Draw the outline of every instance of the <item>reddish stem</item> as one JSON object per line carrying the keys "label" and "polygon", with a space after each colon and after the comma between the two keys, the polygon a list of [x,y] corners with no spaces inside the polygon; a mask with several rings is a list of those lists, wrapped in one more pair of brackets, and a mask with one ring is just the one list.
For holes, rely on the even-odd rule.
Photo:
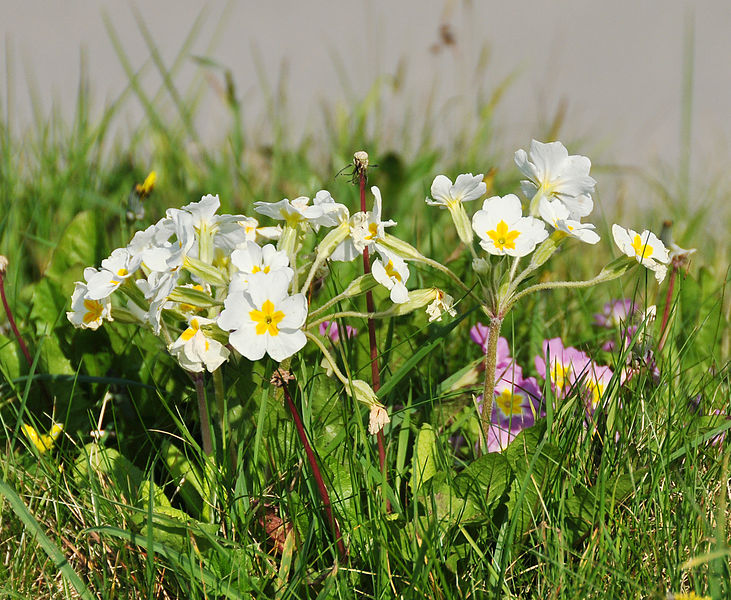
{"label": "reddish stem", "polygon": [[[14,320],[13,315],[7,300],[4,285],[4,272],[0,271],[0,295],[4,309],[6,313],[8,321],[24,356],[31,370],[33,366],[33,361],[28,349],[20,333]],[[39,380],[41,390],[46,400],[50,403],[52,402],[50,393],[42,380]]]}
{"label": "reddish stem", "polygon": [[[380,375],[378,363],[378,358],[375,328],[375,323],[373,319],[368,319],[368,328],[370,351],[370,356],[372,379],[372,390],[377,393],[380,388]],[[385,478],[386,474],[385,466],[386,459],[384,435],[382,429],[377,432],[377,438],[379,457],[379,464],[381,472]],[[366,175],[365,170],[362,170],[359,177],[360,199],[361,211],[366,213]],[[363,258],[364,274],[368,274],[371,272],[369,254],[367,246],[363,252]],[[375,313],[375,307],[372,292],[368,291],[366,294],[366,303],[368,313]]]}
{"label": "reddish stem", "polygon": [[658,351],[662,351],[667,339],[668,333],[666,329],[669,319],[675,280],[677,272],[677,268],[675,264],[672,264],[670,278],[666,295],[662,322],[660,330],[661,332],[661,338],[658,347]]}
{"label": "reddish stem", "polygon": [[0,272],[0,296],[2,297],[2,301],[10,326],[25,357],[30,367],[34,364],[26,345],[16,325],[9,305],[6,297],[4,285],[4,274]]}
{"label": "reddish stem", "polygon": [[299,412],[293,402],[286,383],[285,382],[282,386],[287,405],[292,415],[298,435],[303,446],[309,463],[315,479],[318,490],[326,515],[327,520],[333,531],[340,556],[342,560],[347,560],[347,552],[337,523],[333,515],[329,495],[314,453],[307,437]]}

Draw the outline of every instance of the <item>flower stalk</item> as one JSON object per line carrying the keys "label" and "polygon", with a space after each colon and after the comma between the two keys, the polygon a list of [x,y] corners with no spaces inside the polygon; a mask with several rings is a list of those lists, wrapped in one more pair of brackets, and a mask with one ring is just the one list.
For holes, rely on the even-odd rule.
{"label": "flower stalk", "polygon": [[201,425],[201,435],[203,448],[205,455],[209,457],[213,455],[213,447],[212,443],[210,422],[205,392],[203,373],[194,373],[193,376],[197,396],[199,413]]}
{"label": "flower stalk", "polygon": [[487,449],[487,444],[488,434],[491,424],[496,378],[496,371],[498,343],[503,317],[499,315],[495,315],[490,321],[488,342],[485,363],[485,375],[483,391],[483,399],[480,418],[482,431],[481,442],[485,446],[481,449],[484,453]]}
{"label": "flower stalk", "polygon": [[[380,375],[378,363],[378,354],[375,330],[375,322],[373,318],[369,317],[367,322],[369,338],[372,382],[372,388],[376,393],[380,388]],[[366,190],[368,159],[366,152],[357,152],[354,158],[355,171],[359,179],[360,209],[364,214],[366,211]],[[379,465],[381,472],[385,476],[385,464],[386,460],[384,436],[382,430],[378,430],[377,437],[379,460]],[[366,306],[369,314],[375,313],[375,306],[372,291],[368,290],[366,294]],[[363,261],[364,275],[371,273],[369,251],[367,247],[363,251]]]}
{"label": "flower stalk", "polygon": [[17,327],[10,307],[7,300],[5,291],[4,282],[5,274],[7,269],[8,261],[4,256],[0,256],[0,295],[5,312],[7,316],[8,322],[15,336],[21,350],[29,366],[32,367],[33,362],[28,349]]}
{"label": "flower stalk", "polygon": [[312,471],[328,522],[333,532],[338,550],[341,559],[347,560],[347,552],[337,523],[333,515],[329,495],[313,450],[308,440],[301,417],[291,397],[286,381],[282,386],[286,403],[295,423],[295,427],[299,438],[305,451],[309,465]]}

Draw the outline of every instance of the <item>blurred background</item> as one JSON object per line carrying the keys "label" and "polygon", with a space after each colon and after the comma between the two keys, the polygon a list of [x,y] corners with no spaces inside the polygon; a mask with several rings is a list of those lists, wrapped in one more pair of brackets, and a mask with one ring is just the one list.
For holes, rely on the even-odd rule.
{"label": "blurred background", "polygon": [[[633,180],[632,169],[640,169],[680,201],[689,202],[695,181],[729,183],[726,163],[731,145],[731,4],[726,0],[643,2],[620,0],[611,3],[568,0],[541,2],[400,1],[210,2],[160,0],[138,4],[108,0],[71,0],[64,2],[2,0],[2,109],[14,134],[55,114],[72,121],[82,73],[88,74],[89,115],[99,119],[110,106],[118,106],[111,128],[118,140],[137,128],[147,112],[140,90],[170,115],[180,108],[161,74],[164,68],[185,102],[194,139],[209,145],[225,139],[232,118],[226,104],[236,100],[249,141],[270,145],[274,139],[295,145],[306,139],[314,154],[327,155],[326,132],[334,122],[349,120],[356,106],[368,112],[364,127],[379,139],[380,149],[415,155],[427,144],[458,156],[467,132],[484,126],[489,111],[490,140],[499,140],[500,147],[485,147],[485,156],[499,152],[507,169],[514,149],[527,146],[532,138],[560,137],[572,152],[590,155],[597,168],[630,175],[619,184],[622,193],[646,194]],[[605,198],[621,192],[604,186]],[[476,164],[472,170],[487,170],[490,165]]]}

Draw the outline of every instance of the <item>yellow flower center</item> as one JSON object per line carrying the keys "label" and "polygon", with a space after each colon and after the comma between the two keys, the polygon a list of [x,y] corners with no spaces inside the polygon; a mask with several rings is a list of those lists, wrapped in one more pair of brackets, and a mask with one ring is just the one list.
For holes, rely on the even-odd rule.
{"label": "yellow flower center", "polygon": [[398,282],[402,281],[401,275],[395,270],[393,263],[390,259],[385,267],[386,274],[391,278],[395,278]]}
{"label": "yellow flower center", "polygon": [[376,223],[370,223],[368,226],[369,235],[365,236],[365,239],[370,240],[375,238],[378,234],[378,224]]}
{"label": "yellow flower center", "polygon": [[552,367],[551,372],[551,381],[556,387],[559,392],[563,391],[566,379],[566,375],[570,367],[570,365],[565,366],[559,362],[555,361]]}
{"label": "yellow flower center", "polygon": [[83,322],[87,324],[91,323],[100,319],[103,313],[104,307],[99,301],[86,299],[84,301],[84,306],[87,311],[83,317]]}
{"label": "yellow flower center", "polygon": [[193,338],[198,331],[199,331],[200,327],[199,321],[195,318],[190,321],[190,327],[184,331],[181,335],[182,339],[186,342]]}
{"label": "yellow flower center", "polygon": [[254,266],[252,269],[252,273],[265,272],[263,273],[268,274],[270,271],[270,266],[265,266],[263,270],[258,266]]}
{"label": "yellow flower center", "polygon": [[594,379],[588,379],[586,383],[587,387],[591,394],[591,398],[592,408],[596,408],[603,394],[605,389],[605,385],[601,382]]}
{"label": "yellow flower center", "polygon": [[249,316],[256,324],[256,335],[262,335],[268,332],[272,336],[277,336],[279,332],[278,325],[285,317],[284,311],[276,311],[273,303],[267,299],[262,305],[261,310],[253,310],[249,312]]}
{"label": "yellow flower center", "polygon": [[514,394],[512,390],[508,389],[505,389],[494,399],[503,414],[508,417],[522,414],[523,410],[521,405],[522,403],[522,399],[520,395]]}
{"label": "yellow flower center", "polygon": [[515,241],[521,232],[519,231],[510,231],[508,226],[503,219],[497,225],[495,230],[488,231],[486,232],[488,236],[499,250],[510,249],[515,249]]}
{"label": "yellow flower center", "polygon": [[647,258],[651,256],[653,252],[653,248],[648,244],[643,243],[639,234],[636,234],[633,241],[632,246],[637,256]]}

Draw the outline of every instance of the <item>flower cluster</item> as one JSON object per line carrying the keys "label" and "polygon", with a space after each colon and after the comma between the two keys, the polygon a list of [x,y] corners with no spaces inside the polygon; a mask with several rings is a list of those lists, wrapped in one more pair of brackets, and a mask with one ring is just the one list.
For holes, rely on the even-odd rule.
{"label": "flower cluster", "polygon": [[584,399],[587,413],[592,414],[603,401],[609,384],[614,374],[610,367],[597,364],[587,354],[572,347],[566,347],[560,338],[545,339],[542,345],[543,354],[535,357],[535,364],[536,370],[543,379],[550,382],[551,388],[558,399],[565,398],[577,393]]}

